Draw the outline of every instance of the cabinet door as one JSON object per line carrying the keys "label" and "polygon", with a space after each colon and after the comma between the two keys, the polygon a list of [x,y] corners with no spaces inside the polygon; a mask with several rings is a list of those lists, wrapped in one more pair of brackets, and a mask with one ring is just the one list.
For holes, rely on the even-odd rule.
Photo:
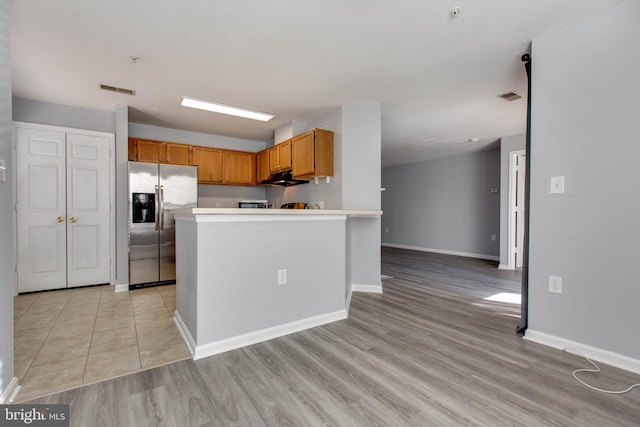
{"label": "cabinet door", "polygon": [[222,151],[223,150],[203,147],[193,147],[192,154],[192,163],[194,166],[198,166],[198,182],[200,183],[219,184],[223,182],[223,178],[222,174],[223,170],[222,165]]}
{"label": "cabinet door", "polygon": [[265,180],[269,177],[269,150],[265,150],[257,154],[257,176],[258,184]]}
{"label": "cabinet door", "polygon": [[291,169],[292,165],[291,156],[291,140],[287,140],[287,141],[277,144],[278,151],[279,165],[282,170],[286,170]]}
{"label": "cabinet door", "polygon": [[136,147],[137,155],[137,161],[145,162],[160,163],[164,162],[164,143],[157,141],[147,140],[141,139],[137,139]]}
{"label": "cabinet door", "polygon": [[269,166],[269,172],[272,173],[278,172],[280,169],[279,165],[279,161],[278,150],[276,146],[269,148],[268,152]]}
{"label": "cabinet door", "polygon": [[294,177],[314,176],[315,170],[314,138],[314,131],[310,131],[293,138],[291,147],[292,157],[292,172]]}
{"label": "cabinet door", "polygon": [[252,153],[231,151],[224,151],[225,178],[224,183],[226,184],[255,185],[256,156]]}
{"label": "cabinet door", "polygon": [[191,165],[191,148],[189,145],[181,144],[169,143],[165,143],[165,163],[177,165]]}

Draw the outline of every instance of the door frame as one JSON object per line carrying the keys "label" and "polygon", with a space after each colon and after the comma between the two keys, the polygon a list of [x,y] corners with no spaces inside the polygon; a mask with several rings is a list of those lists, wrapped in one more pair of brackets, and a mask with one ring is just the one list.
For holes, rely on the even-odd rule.
{"label": "door frame", "polygon": [[109,283],[113,285],[116,274],[116,195],[115,134],[113,133],[66,127],[17,121],[12,121],[12,157],[14,167],[12,168],[13,192],[13,198],[12,202],[14,206],[13,231],[13,250],[15,255],[16,253],[13,275],[14,296],[18,294],[17,267],[17,218],[16,211],[18,185],[17,180],[17,128],[21,127],[39,130],[79,134],[83,135],[104,137],[108,139],[109,149],[109,228],[110,276]]}
{"label": "door frame", "polygon": [[[524,149],[509,151],[509,184],[508,207],[509,211],[508,218],[508,235],[507,253],[508,261],[505,269],[515,269],[515,246],[514,244],[516,228],[513,212],[516,204],[516,189],[517,183],[515,182],[516,170],[516,158],[521,155],[527,156],[526,149]],[[521,186],[526,192],[526,185]],[[521,217],[524,218],[524,212],[523,210]],[[524,174],[521,179],[525,179]]]}

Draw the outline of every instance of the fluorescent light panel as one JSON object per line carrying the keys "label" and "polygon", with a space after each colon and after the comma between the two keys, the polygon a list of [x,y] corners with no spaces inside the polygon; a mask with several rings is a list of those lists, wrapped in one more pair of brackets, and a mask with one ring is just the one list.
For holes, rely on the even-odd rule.
{"label": "fluorescent light panel", "polygon": [[236,107],[196,99],[187,97],[183,97],[180,105],[183,106],[198,109],[245,118],[266,122],[274,118],[275,115],[267,113],[244,109]]}

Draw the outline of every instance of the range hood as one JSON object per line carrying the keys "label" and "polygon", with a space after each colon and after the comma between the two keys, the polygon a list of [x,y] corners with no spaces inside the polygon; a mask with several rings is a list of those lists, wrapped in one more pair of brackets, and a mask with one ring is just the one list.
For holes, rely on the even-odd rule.
{"label": "range hood", "polygon": [[266,185],[272,185],[288,187],[291,186],[308,183],[308,181],[293,178],[291,170],[287,170],[289,171],[284,171],[275,173],[270,175],[267,179],[262,181],[261,184]]}

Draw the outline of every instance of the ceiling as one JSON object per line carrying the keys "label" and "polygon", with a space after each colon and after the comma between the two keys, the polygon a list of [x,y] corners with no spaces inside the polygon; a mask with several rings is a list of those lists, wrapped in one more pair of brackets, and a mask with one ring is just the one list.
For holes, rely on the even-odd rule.
{"label": "ceiling", "polygon": [[[85,108],[114,111],[116,105],[130,105],[130,122],[271,142],[275,129],[294,120],[309,121],[342,104],[380,103],[382,107],[382,161],[385,166],[409,163],[486,147],[501,137],[526,131],[526,98],[510,102],[496,96],[514,90],[526,96],[526,75],[521,59],[533,38],[612,5],[622,0],[399,0],[393,1],[367,0],[245,0],[241,1],[161,0],[13,0],[11,22],[13,96]],[[278,114],[274,120],[264,123],[179,107],[182,95]],[[99,90],[99,83],[136,90],[135,96]],[[459,16],[451,18],[449,11],[459,6]],[[132,64],[131,55],[141,58]]]}

